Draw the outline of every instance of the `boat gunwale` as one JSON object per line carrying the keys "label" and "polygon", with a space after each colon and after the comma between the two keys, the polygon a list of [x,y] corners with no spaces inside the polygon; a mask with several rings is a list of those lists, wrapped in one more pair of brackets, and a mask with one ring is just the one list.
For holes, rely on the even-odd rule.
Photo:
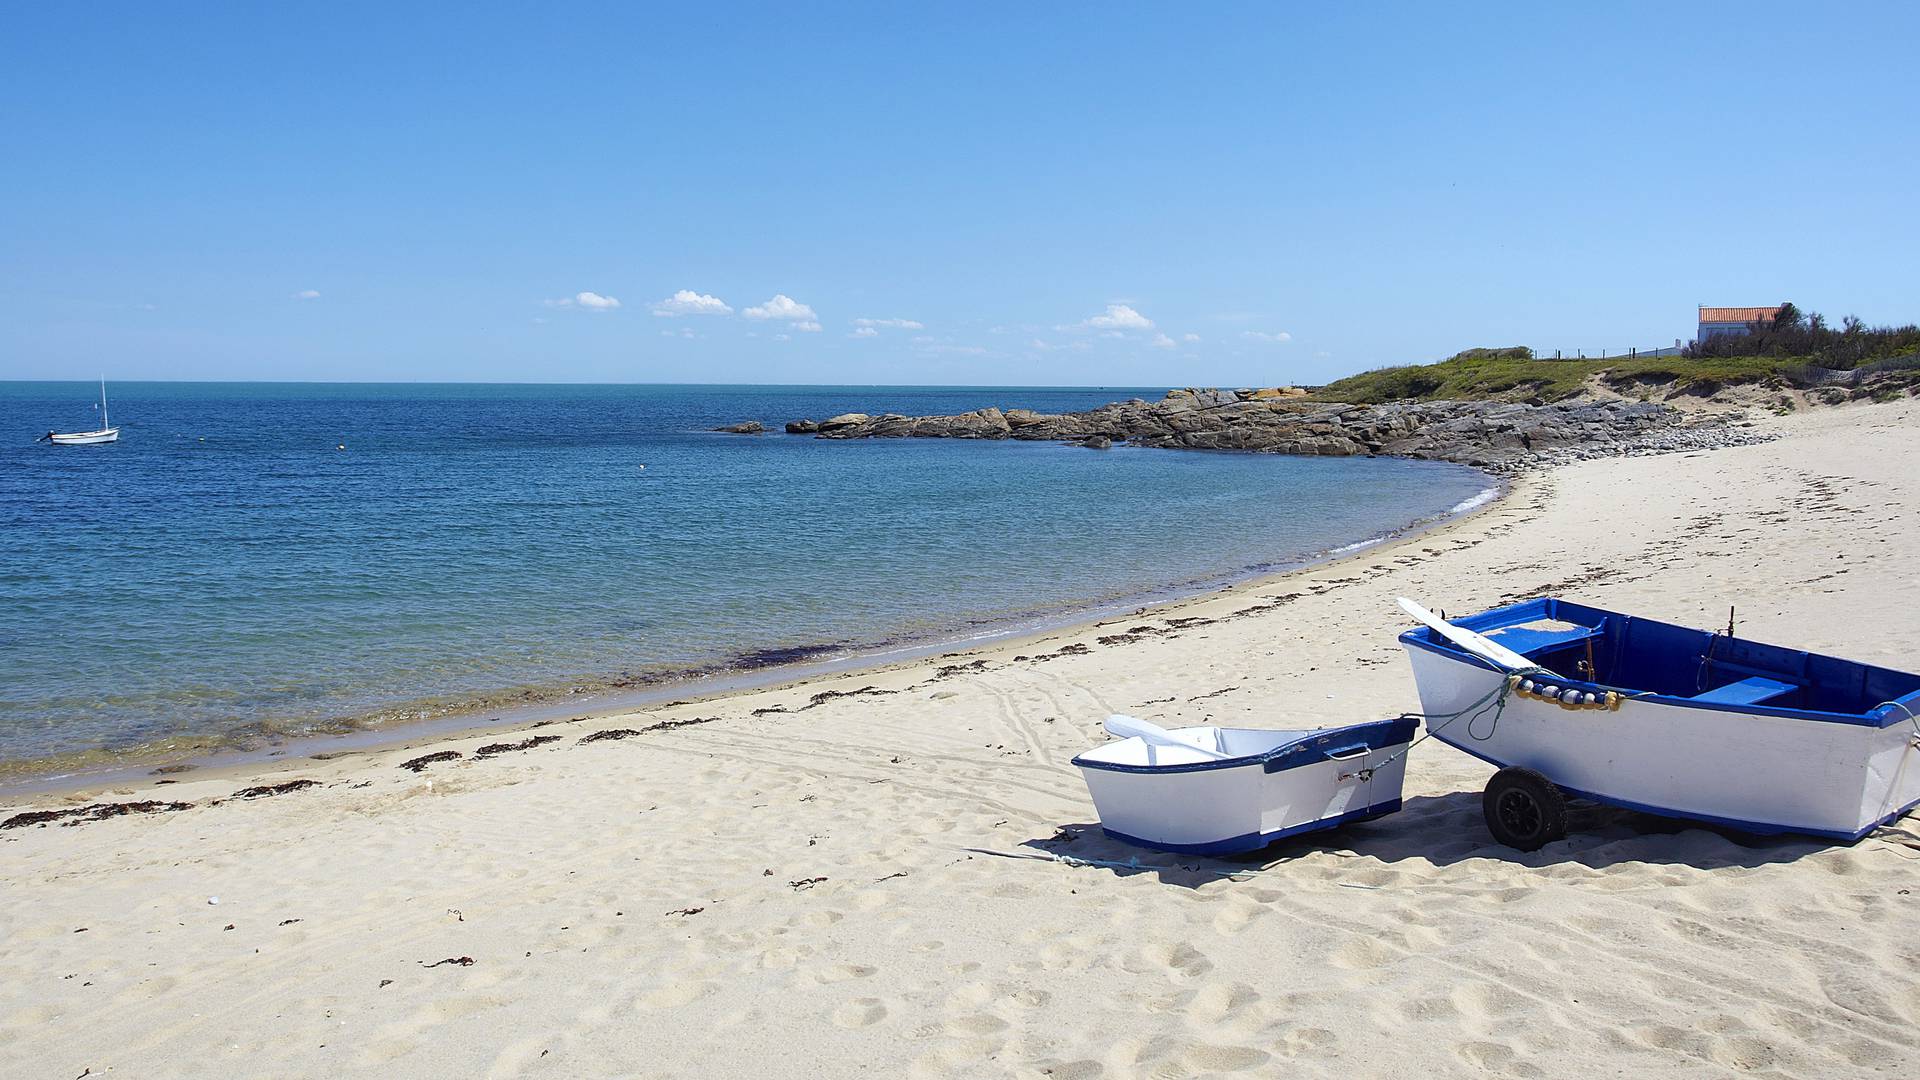
{"label": "boat gunwale", "polygon": [[[1704,702],[1692,698],[1599,683],[1561,676],[1556,673],[1554,681],[1568,688],[1602,694],[1608,691],[1620,692],[1623,705],[1632,702],[1644,702],[1704,711],[1750,715],[1882,729],[1908,721],[1908,716],[1893,702],[1883,702],[1867,712],[1845,713],[1778,706],[1720,702]],[[1397,639],[1405,647],[1416,647],[1461,664],[1481,668],[1504,676],[1510,673],[1488,660],[1435,641],[1435,634],[1429,628],[1417,627],[1401,633]],[[1544,603],[1544,598],[1477,613],[1482,615],[1520,609],[1530,604]],[[1824,654],[1810,654],[1845,663],[1860,663]],[[1916,691],[1897,700],[1902,701],[1920,694]]]}
{"label": "boat gunwale", "polygon": [[[1086,755],[1127,740],[1106,743],[1075,756],[1069,763],[1081,768],[1120,773],[1159,775],[1200,772],[1260,765],[1269,773],[1291,770],[1332,760],[1325,755],[1326,748],[1344,734],[1358,734],[1369,753],[1411,742],[1417,727],[1417,718],[1404,714],[1398,717],[1318,729],[1236,729],[1254,731],[1283,730],[1305,730],[1303,736],[1257,754],[1164,765],[1145,765],[1089,760]],[[1354,749],[1360,744],[1349,742],[1335,749],[1342,750]],[[1323,752],[1318,757],[1308,753],[1315,748]],[[1380,735],[1385,741],[1375,742],[1374,735]],[[1299,760],[1282,760],[1291,757]]]}

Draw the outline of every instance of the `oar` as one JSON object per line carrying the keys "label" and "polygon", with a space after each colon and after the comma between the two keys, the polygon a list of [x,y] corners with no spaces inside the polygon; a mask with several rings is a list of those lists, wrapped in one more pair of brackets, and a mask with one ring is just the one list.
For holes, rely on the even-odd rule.
{"label": "oar", "polygon": [[1231,755],[1190,742],[1150,722],[1119,714],[1109,715],[1105,723],[1105,729],[1111,734],[1121,738],[1137,737],[1150,744],[1192,750],[1217,760],[1228,759]]}
{"label": "oar", "polygon": [[1397,600],[1399,607],[1413,618],[1460,647],[1509,671],[1524,671],[1539,666],[1531,660],[1475,632],[1445,621],[1412,600],[1402,597]]}

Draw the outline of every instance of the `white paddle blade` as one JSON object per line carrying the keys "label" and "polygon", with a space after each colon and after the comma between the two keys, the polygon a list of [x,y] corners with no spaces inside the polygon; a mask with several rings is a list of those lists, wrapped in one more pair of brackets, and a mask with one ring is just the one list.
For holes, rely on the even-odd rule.
{"label": "white paddle blade", "polygon": [[1468,651],[1510,671],[1520,671],[1536,667],[1532,661],[1477,633],[1445,621],[1411,599],[1401,597],[1396,601],[1402,610],[1443,637]]}
{"label": "white paddle blade", "polygon": [[1109,733],[1119,738],[1137,737],[1152,744],[1193,750],[1214,759],[1224,759],[1231,756],[1209,747],[1200,745],[1150,722],[1119,714],[1108,716],[1104,726]]}

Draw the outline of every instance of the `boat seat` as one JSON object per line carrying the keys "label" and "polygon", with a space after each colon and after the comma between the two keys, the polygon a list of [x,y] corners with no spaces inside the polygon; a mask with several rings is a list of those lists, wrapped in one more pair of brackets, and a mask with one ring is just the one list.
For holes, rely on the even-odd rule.
{"label": "boat seat", "polygon": [[1693,701],[1707,703],[1733,705],[1752,705],[1763,704],[1799,690],[1799,686],[1760,676],[1752,676],[1691,697]]}
{"label": "boat seat", "polygon": [[1530,657],[1539,652],[1550,651],[1603,637],[1607,623],[1603,619],[1598,626],[1574,626],[1539,629],[1527,626],[1510,626],[1483,632],[1485,636],[1510,650]]}

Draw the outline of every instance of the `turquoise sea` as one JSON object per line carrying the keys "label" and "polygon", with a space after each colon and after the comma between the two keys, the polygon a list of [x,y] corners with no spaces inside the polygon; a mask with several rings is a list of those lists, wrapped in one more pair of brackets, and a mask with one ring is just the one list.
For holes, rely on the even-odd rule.
{"label": "turquoise sea", "polygon": [[33,441],[46,431],[95,427],[93,383],[0,383],[0,760],[15,761],[176,745],[210,747],[419,716],[465,704],[583,695],[718,672],[961,638],[1202,587],[1309,559],[1447,513],[1491,487],[1478,471],[1434,463],[924,440],[830,442],[779,433],[744,438],[704,430],[748,418],[768,424],[848,412],[950,413],[991,405],[1057,411],[1164,393],[1162,389],[320,384],[110,384],[119,444],[63,448]]}

